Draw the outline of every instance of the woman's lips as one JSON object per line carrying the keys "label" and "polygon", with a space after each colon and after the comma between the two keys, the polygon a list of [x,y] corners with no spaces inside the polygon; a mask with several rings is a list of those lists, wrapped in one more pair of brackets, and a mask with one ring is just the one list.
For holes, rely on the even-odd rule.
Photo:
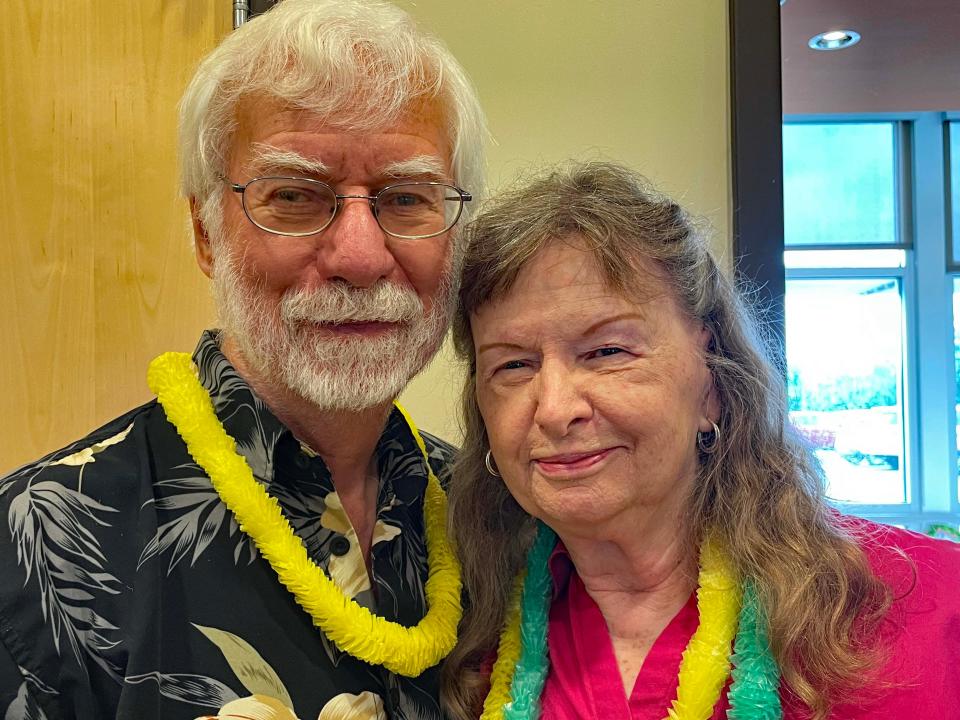
{"label": "woman's lips", "polygon": [[616,449],[612,447],[599,450],[575,453],[567,453],[534,459],[534,463],[543,474],[552,476],[575,474],[592,468],[602,462]]}

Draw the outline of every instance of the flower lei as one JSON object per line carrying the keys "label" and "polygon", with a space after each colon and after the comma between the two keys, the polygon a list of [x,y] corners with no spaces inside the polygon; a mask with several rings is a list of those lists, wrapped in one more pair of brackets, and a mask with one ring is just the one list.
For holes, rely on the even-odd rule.
{"label": "flower lei", "polygon": [[[683,654],[676,697],[668,711],[666,720],[705,720],[711,717],[730,670],[730,648],[736,632],[733,656],[732,685],[728,695],[730,720],[780,720],[782,713],[779,695],[779,670],[771,654],[765,626],[753,582],[748,580],[741,591],[725,554],[709,539],[701,547],[699,582],[697,593],[700,623]],[[537,720],[540,716],[540,698],[549,668],[547,645],[548,618],[552,585],[548,561],[556,540],[555,533],[539,522],[537,535],[528,553],[526,571],[518,577],[491,676],[491,688],[485,700],[481,720]]]}
{"label": "flower lei", "polygon": [[[416,627],[408,627],[380,618],[345,595],[308,556],[304,546],[282,514],[278,503],[255,479],[246,460],[236,452],[236,443],[226,432],[215,413],[209,395],[199,381],[190,357],[187,353],[165,353],[149,364],[148,383],[196,462],[207,472],[217,493],[285,585],[320,630],[343,651],[371,665],[381,665],[391,672],[414,678],[443,659],[453,649],[462,612],[460,601],[461,584],[459,563],[452,552],[446,536],[446,497],[430,467],[424,502],[424,517],[429,572],[425,587],[428,612]],[[427,461],[425,444],[408,414],[397,405]]]}

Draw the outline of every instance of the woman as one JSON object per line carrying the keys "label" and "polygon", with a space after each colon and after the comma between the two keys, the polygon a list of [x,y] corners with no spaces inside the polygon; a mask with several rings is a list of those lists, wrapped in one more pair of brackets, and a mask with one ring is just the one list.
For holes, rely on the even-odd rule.
{"label": "woman", "polygon": [[960,621],[956,592],[960,547],[838,514],[823,501],[821,470],[788,426],[783,375],[772,365],[741,301],[708,252],[704,239],[680,207],[650,191],[640,178],[620,166],[596,163],[558,169],[495,201],[473,224],[466,254],[454,341],[471,370],[463,396],[466,439],[451,489],[451,526],[461,552],[469,604],[458,646],[446,664],[446,699],[452,716],[523,717],[576,718],[733,718],[850,718],[947,716],[960,707]]}

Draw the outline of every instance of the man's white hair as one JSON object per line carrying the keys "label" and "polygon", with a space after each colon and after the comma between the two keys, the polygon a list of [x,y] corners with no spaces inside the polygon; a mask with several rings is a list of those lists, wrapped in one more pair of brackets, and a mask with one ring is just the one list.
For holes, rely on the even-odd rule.
{"label": "man's white hair", "polygon": [[[400,119],[415,103],[437,99],[442,110],[452,154],[453,182],[478,197],[483,191],[485,120],[475,92],[464,70],[439,39],[420,29],[409,15],[392,5],[374,0],[282,0],[278,5],[237,29],[203,60],[180,103],[179,142],[182,193],[197,200],[207,221],[216,213],[224,188],[222,180],[226,175],[226,158],[236,126],[236,108],[243,97],[257,96],[273,98],[318,115],[328,124],[346,131],[379,130]],[[467,203],[465,220],[476,203]]]}

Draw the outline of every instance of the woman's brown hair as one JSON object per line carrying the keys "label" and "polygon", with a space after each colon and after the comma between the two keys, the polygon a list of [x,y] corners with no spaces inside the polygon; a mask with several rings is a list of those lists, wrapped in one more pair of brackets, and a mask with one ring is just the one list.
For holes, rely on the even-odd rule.
{"label": "woman's brown hair", "polygon": [[508,293],[523,266],[548,244],[572,239],[588,248],[609,285],[630,298],[645,263],[654,262],[663,270],[683,310],[703,323],[712,335],[706,358],[721,405],[719,450],[701,455],[697,481],[688,503],[685,532],[695,544],[709,531],[724,544],[739,575],[754,581],[768,623],[771,646],[787,687],[821,719],[845,690],[863,685],[865,674],[877,665],[878,650],[869,643],[872,630],[890,605],[890,591],[872,572],[856,541],[824,500],[822,472],[788,422],[784,375],[740,293],[719,269],[698,226],[677,204],[653,191],[640,176],[619,165],[595,162],[557,167],[492,201],[469,227],[454,333],[456,351],[469,368],[462,395],[464,445],[451,477],[449,524],[461,556],[468,604],[458,643],[444,667],[443,696],[447,711],[456,718],[476,717],[487,684],[480,667],[495,651],[514,579],[523,566],[534,522],[511,497],[502,481],[486,472],[484,456],[490,446],[475,398],[471,316],[479,307]]}

